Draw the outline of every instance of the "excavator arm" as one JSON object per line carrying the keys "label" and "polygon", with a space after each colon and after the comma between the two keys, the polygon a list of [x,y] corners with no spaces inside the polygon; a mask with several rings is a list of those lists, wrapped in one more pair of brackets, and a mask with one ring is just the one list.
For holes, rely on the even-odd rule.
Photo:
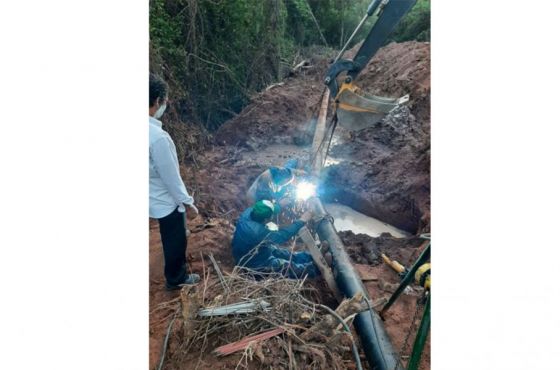
{"label": "excavator arm", "polygon": [[325,79],[325,84],[327,84],[331,92],[332,97],[336,97],[339,91],[338,85],[336,79],[340,73],[347,71],[347,76],[346,83],[352,82],[383,44],[401,19],[415,4],[417,0],[373,0],[359,26],[363,25],[366,18],[377,13],[377,20],[358,51],[353,60],[340,59],[340,57],[351,40],[357,31],[355,31],[329,70]]}
{"label": "excavator arm", "polygon": [[[388,113],[396,107],[408,101],[408,95],[398,98],[389,98],[370,95],[363,92],[353,82],[357,76],[369,62],[385,41],[405,14],[414,6],[417,0],[373,0],[369,6],[366,13],[329,69],[325,81],[335,102],[338,118],[341,126],[351,130],[360,130],[371,126],[378,122]],[[367,18],[373,15],[377,14],[377,20],[355,56],[352,60],[340,59],[344,52]],[[343,84],[340,87],[337,78],[343,72],[347,73]]]}

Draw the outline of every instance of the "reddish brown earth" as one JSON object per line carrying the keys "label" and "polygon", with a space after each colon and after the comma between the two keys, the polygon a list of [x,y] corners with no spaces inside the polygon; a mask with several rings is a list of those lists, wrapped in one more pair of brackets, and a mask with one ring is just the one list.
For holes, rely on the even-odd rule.
{"label": "reddish brown earth", "polygon": [[313,114],[317,111],[322,92],[324,88],[323,79],[328,66],[327,60],[311,60],[311,64],[308,69],[303,70],[282,82],[283,85],[273,87],[256,95],[248,106],[238,115],[221,126],[216,135],[216,142],[219,144],[248,146],[253,148],[274,143],[303,145],[311,143],[314,132]]}
{"label": "reddish brown earth", "polygon": [[[331,189],[331,196],[343,203],[365,214],[385,221],[409,232],[429,231],[430,212],[430,43],[407,42],[399,44],[393,43],[381,49],[357,78],[356,84],[368,93],[382,96],[399,97],[409,93],[411,102],[389,115],[373,127],[352,134],[338,127],[338,140],[331,149],[331,156],[342,161],[337,165],[329,167],[324,175],[327,188]],[[347,53],[352,56],[357,50],[357,46]]]}
{"label": "reddish brown earth", "polygon": [[336,200],[370,216],[375,217],[409,232],[424,231],[429,230],[430,190],[430,154],[429,131],[425,131],[418,120],[413,116],[408,107],[402,107],[392,113],[373,127],[362,130],[351,137],[340,128],[340,138],[330,151],[331,156],[341,162],[339,164],[327,167],[323,174],[325,187],[328,192],[327,198]]}
{"label": "reddish brown earth", "polygon": [[[369,215],[413,233],[430,230],[430,71],[430,44],[412,42],[391,44],[380,50],[358,79],[358,84],[367,92],[388,96],[412,95],[410,104],[390,116],[382,123],[353,135],[339,128],[330,155],[340,163],[328,167],[323,174],[323,188],[328,190],[325,199],[338,201]],[[200,131],[173,126],[169,129],[175,141],[183,143],[185,150],[179,154],[184,161],[181,171],[188,189],[194,196],[201,215],[188,223],[192,233],[189,239],[188,252],[191,270],[200,274],[208,267],[208,261],[203,263],[202,255],[213,254],[223,270],[230,271],[234,264],[229,249],[234,222],[245,207],[244,194],[255,177],[271,165],[280,165],[290,158],[307,158],[314,127],[312,117],[323,89],[322,80],[329,64],[323,60],[311,60],[310,67],[285,80],[283,85],[274,87],[257,95],[239,115],[228,122],[216,133],[214,142],[201,151],[190,150],[201,135]],[[409,266],[418,254],[421,240],[416,237],[397,239],[383,235],[378,238],[341,232],[341,237],[358,269],[375,276],[378,280],[365,283],[373,299],[389,295],[382,287],[382,282],[397,284],[398,276],[380,261],[379,255],[383,252]],[[163,340],[173,312],[165,303],[177,298],[178,292],[166,292],[164,286],[162,251],[157,222],[150,220],[150,369],[156,369],[160,359]],[[400,349],[409,330],[416,306],[417,292],[412,295],[402,295],[387,315],[386,328],[396,350]],[[165,369],[203,369],[233,369],[240,356],[233,355],[219,359],[210,354],[189,354],[191,360],[181,364],[166,363]],[[173,354],[177,347],[175,334],[180,328],[173,327],[168,354]],[[430,369],[429,343],[423,355],[421,370]],[[402,354],[408,354],[414,338],[414,332]]]}
{"label": "reddish brown earth", "polygon": [[[150,307],[150,338],[149,342],[150,364],[149,369],[157,368],[161,354],[163,340],[172,315],[174,311],[171,307],[163,309],[157,309],[163,304],[179,297],[178,291],[169,292],[165,288],[165,281],[163,273],[163,257],[158,222],[150,219],[150,243],[149,247],[150,275],[149,295]],[[226,219],[216,220],[216,225],[203,228],[204,224],[214,225],[213,220],[200,216],[188,223],[192,232],[188,240],[187,255],[191,272],[201,273],[209,266],[203,264],[201,254],[207,255],[212,252],[219,263],[225,266],[233,266],[233,261],[229,249],[229,244],[232,226]],[[188,365],[185,369],[191,369]]]}

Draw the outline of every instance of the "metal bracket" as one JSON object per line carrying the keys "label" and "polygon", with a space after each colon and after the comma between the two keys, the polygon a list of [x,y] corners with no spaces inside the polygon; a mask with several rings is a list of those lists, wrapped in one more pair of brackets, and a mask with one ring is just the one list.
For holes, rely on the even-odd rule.
{"label": "metal bracket", "polygon": [[351,71],[359,67],[355,62],[351,60],[341,59],[330,66],[325,79],[324,82],[328,87],[333,98],[337,96],[339,88],[338,81],[337,83],[337,78],[339,74],[345,71]]}

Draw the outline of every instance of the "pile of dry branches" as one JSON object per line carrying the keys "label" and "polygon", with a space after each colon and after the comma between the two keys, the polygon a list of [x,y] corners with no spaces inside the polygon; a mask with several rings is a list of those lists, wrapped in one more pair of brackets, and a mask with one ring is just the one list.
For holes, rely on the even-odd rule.
{"label": "pile of dry branches", "polygon": [[[174,349],[167,356],[167,363],[174,364],[173,368],[180,368],[188,358],[192,367],[193,354],[198,354],[199,365],[205,354],[213,350],[213,357],[225,354],[218,347],[238,348],[235,359],[237,364],[236,368],[313,369],[343,369],[356,367],[355,360],[358,356],[353,337],[348,328],[349,323],[356,314],[366,309],[361,296],[343,301],[335,311],[319,303],[319,293],[306,279],[298,280],[287,279],[277,274],[260,275],[259,279],[246,270],[237,268],[230,274],[223,274],[211,256],[214,265],[213,274],[207,268],[200,284],[183,288],[180,298],[175,300],[177,321],[172,339]],[[208,311],[223,309],[227,305],[243,302],[263,302],[267,305],[256,304],[251,312],[201,316],[201,309]],[[251,340],[251,335],[272,333],[271,338],[264,340]]]}

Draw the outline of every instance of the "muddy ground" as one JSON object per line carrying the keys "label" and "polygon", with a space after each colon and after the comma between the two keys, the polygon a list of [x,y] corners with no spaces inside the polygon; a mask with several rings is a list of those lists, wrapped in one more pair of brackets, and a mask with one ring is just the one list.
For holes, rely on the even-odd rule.
{"label": "muddy ground", "polygon": [[[376,126],[354,134],[338,129],[330,155],[330,164],[322,175],[325,200],[341,202],[365,214],[379,219],[416,235],[430,230],[430,47],[427,43],[408,42],[400,44],[393,43],[381,49],[359,77],[357,83],[365,90],[374,94],[395,97],[410,93],[411,103],[392,114]],[[184,161],[181,169],[182,175],[200,210],[200,216],[188,223],[192,233],[189,238],[188,253],[191,270],[200,274],[208,267],[207,253],[212,253],[224,271],[232,271],[233,262],[230,251],[230,242],[235,220],[245,208],[244,194],[255,177],[271,165],[280,165],[290,158],[307,159],[314,128],[313,114],[316,110],[323,87],[322,80],[328,66],[328,59],[319,58],[309,60],[309,65],[281,83],[259,94],[238,116],[224,124],[204,151],[179,154]],[[364,283],[373,299],[389,295],[399,279],[396,273],[381,262],[380,253],[384,253],[406,265],[410,265],[418,255],[422,240],[415,236],[399,239],[384,235],[377,238],[345,232],[339,232],[358,271],[369,279]],[[161,355],[162,344],[173,312],[163,304],[177,298],[178,292],[166,292],[164,286],[162,253],[157,222],[150,219],[150,369],[156,369]],[[410,329],[419,292],[413,290],[398,300],[387,317],[386,327],[395,349],[399,351]],[[182,365],[166,363],[164,369],[234,369],[240,356],[234,355],[219,359],[210,354],[194,354]],[[170,354],[176,349],[179,328],[173,327],[169,339]],[[422,361],[422,370],[429,369],[430,347],[428,342]],[[175,128],[171,133],[175,140],[184,140],[184,132]],[[409,355],[414,332],[402,354]]]}

